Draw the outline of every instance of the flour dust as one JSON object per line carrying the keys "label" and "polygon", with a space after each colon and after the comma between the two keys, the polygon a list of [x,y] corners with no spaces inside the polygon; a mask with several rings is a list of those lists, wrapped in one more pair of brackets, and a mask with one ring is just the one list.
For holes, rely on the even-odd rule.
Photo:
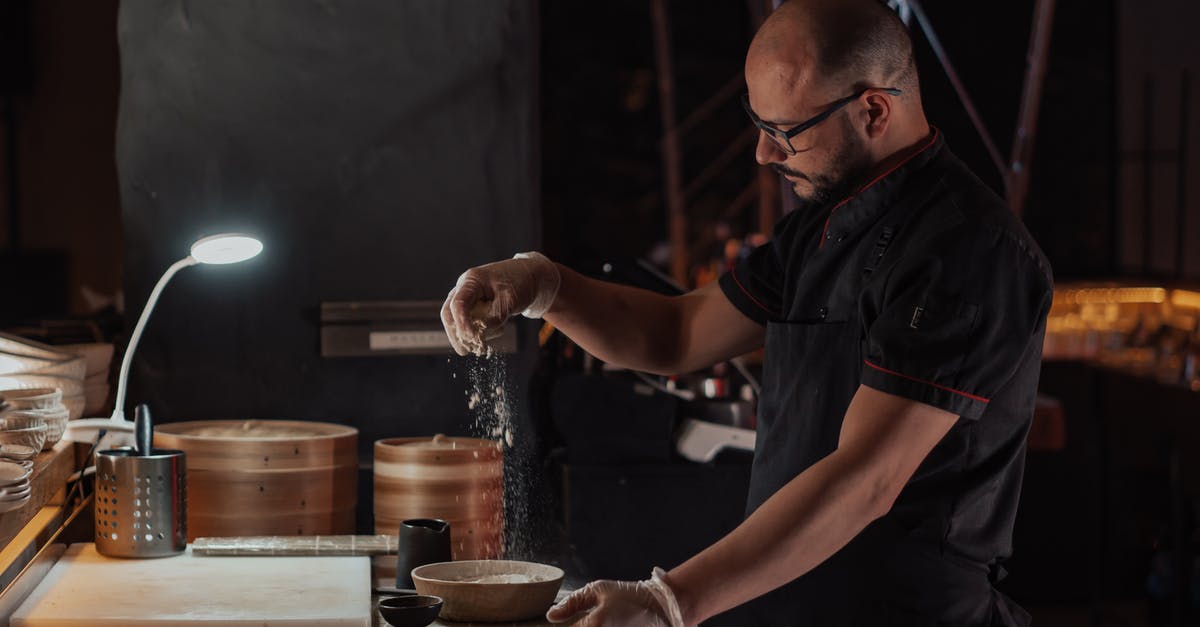
{"label": "flour dust", "polygon": [[489,350],[480,354],[466,356],[467,376],[466,402],[472,416],[470,431],[472,436],[501,442],[504,452],[504,557],[508,559],[528,558],[533,544],[530,520],[531,478],[528,460],[524,459],[529,448],[520,446],[521,435],[516,421],[515,390],[509,380],[504,355]]}

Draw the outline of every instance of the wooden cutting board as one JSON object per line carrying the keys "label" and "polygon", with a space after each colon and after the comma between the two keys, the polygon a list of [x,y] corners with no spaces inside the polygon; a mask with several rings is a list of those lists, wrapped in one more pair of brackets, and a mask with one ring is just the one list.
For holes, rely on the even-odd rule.
{"label": "wooden cutting board", "polygon": [[10,618],[12,627],[132,626],[155,627],[202,622],[212,626],[258,627],[282,625],[293,626],[370,627],[372,614],[369,560],[365,557],[199,557],[189,551],[177,556],[155,559],[117,559],[99,555],[91,544],[73,544],[37,588]]}

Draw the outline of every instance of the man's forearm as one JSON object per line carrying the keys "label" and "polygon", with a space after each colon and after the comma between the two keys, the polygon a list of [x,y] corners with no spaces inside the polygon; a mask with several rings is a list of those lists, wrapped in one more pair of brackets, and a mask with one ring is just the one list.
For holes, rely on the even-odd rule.
{"label": "man's forearm", "polygon": [[668,582],[679,598],[686,622],[691,625],[764,594],[808,572],[842,548],[871,522],[885,513],[894,498],[886,482],[876,478],[870,467],[844,453],[835,452],[799,475],[772,496],[744,522],[724,538],[668,574]]}
{"label": "man's forearm", "polygon": [[648,291],[589,278],[560,265],[561,283],[557,297],[544,318],[593,355],[602,360],[623,367],[652,373],[673,374],[679,365],[681,313],[677,299]]}

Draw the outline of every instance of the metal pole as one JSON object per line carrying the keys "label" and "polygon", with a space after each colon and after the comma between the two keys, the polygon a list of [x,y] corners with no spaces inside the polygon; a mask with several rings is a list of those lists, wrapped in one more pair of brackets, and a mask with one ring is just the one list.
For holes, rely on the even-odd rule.
{"label": "metal pole", "polygon": [[984,124],[963,84],[959,78],[948,55],[942,46],[938,37],[922,8],[918,0],[906,0],[906,3],[920,26],[934,53],[942,66],[951,84],[962,102],[967,114],[982,140],[986,149],[1002,176],[1007,178],[1008,170],[1005,161]]}
{"label": "metal pole", "polygon": [[1026,58],[1027,66],[1011,155],[1011,166],[1005,177],[1005,184],[1010,207],[1018,217],[1022,216],[1028,189],[1030,164],[1033,156],[1034,143],[1047,65],[1050,40],[1056,0],[1036,0],[1028,52]]}
{"label": "metal pole", "polygon": [[1153,242],[1153,189],[1152,185],[1153,171],[1153,111],[1154,105],[1153,82],[1151,76],[1147,74],[1144,80],[1143,107],[1143,149],[1142,154],[1143,164],[1143,205],[1142,209],[1143,225],[1142,275],[1147,276],[1151,275]]}
{"label": "metal pole", "polygon": [[1179,139],[1177,155],[1177,174],[1176,279],[1184,278],[1186,267],[1185,260],[1186,243],[1188,234],[1187,223],[1187,186],[1188,152],[1190,112],[1190,77],[1187,70],[1183,70],[1181,74],[1180,87],[1180,111],[1179,126],[1177,135]]}
{"label": "metal pole", "polygon": [[671,256],[670,269],[672,278],[681,285],[688,285],[689,252],[687,248],[687,223],[682,178],[682,156],[676,129],[674,76],[671,55],[670,22],[665,0],[652,0],[651,7],[655,45],[655,54],[663,135],[661,146],[663,154],[664,192],[668,213],[668,228]]}

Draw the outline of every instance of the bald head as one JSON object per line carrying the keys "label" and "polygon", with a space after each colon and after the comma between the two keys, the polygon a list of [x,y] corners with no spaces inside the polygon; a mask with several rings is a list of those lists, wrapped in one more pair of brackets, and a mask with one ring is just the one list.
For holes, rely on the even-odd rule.
{"label": "bald head", "polygon": [[895,86],[915,95],[917,88],[917,75],[908,31],[897,15],[880,0],[788,0],[765,21],[752,42],[748,61],[774,65],[783,79],[794,81],[796,86],[829,86],[838,91],[869,87]]}

